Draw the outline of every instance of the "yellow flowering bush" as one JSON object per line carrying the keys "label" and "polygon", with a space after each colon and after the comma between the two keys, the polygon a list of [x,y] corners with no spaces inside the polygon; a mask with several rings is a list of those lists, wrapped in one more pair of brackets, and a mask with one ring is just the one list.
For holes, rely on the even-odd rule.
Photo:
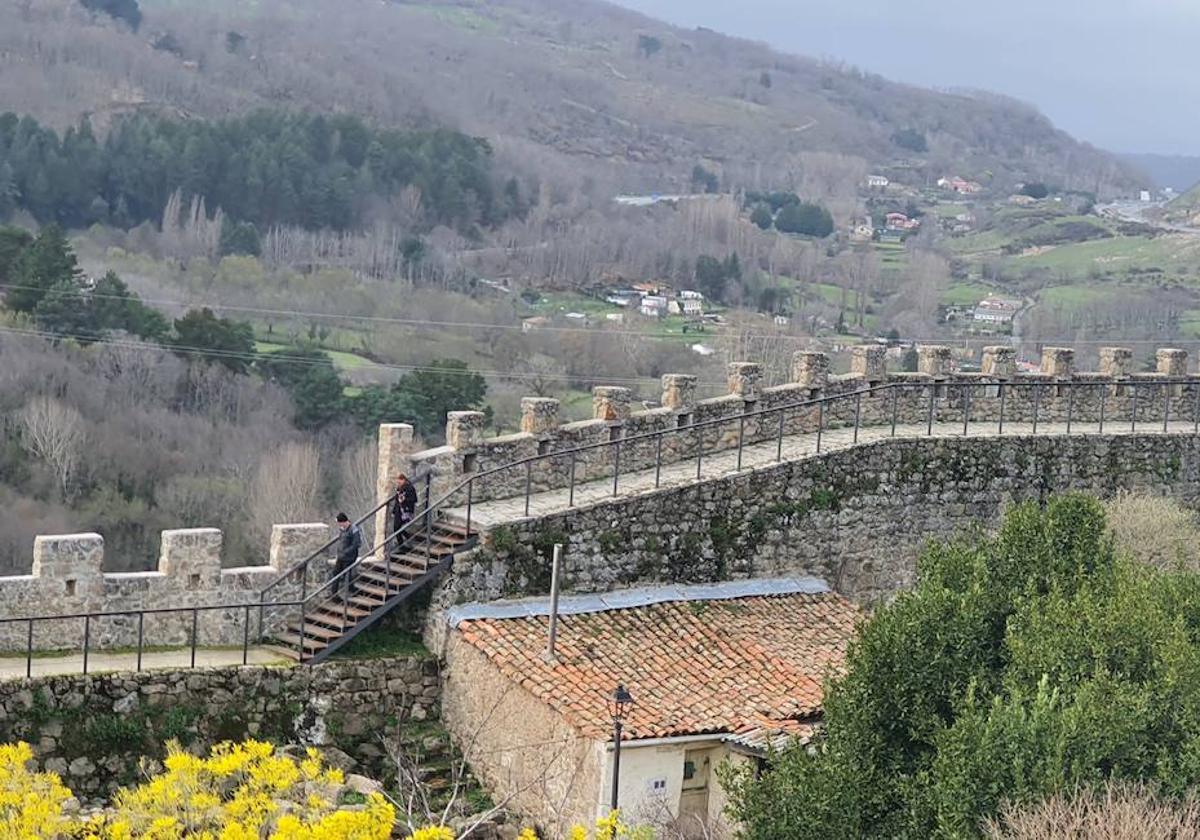
{"label": "yellow flowering bush", "polygon": [[450,828],[443,826],[430,826],[418,829],[407,837],[406,840],[456,840],[456,836]]}
{"label": "yellow flowering bush", "polygon": [[55,773],[32,773],[26,768],[33,757],[32,749],[24,743],[0,746],[0,840],[46,840],[60,836],[68,825],[63,815],[63,804],[73,796]]}
{"label": "yellow flowering bush", "polygon": [[325,767],[318,751],[311,750],[300,760],[276,753],[273,745],[252,740],[241,744],[223,743],[213,748],[207,758],[189,755],[176,744],[169,744],[164,771],[141,786],[119,790],[110,812],[83,823],[69,821],[62,816],[63,805],[72,795],[54,774],[30,774],[24,767],[33,755],[27,744],[0,746],[0,840],[52,840],[70,838],[85,840],[388,840],[395,820],[395,809],[380,794],[370,794],[361,810],[339,810],[336,800],[344,781],[341,771]]}

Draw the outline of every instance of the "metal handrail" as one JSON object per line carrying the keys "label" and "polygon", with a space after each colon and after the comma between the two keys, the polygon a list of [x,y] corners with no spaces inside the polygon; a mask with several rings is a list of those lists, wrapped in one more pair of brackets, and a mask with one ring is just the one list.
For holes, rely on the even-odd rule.
{"label": "metal handrail", "polygon": [[[277,579],[260,591],[260,599],[265,598],[266,594],[300,571],[302,567],[306,570],[313,560],[323,555],[336,545],[341,538],[339,535],[332,538],[304,559],[294,564],[289,568],[281,573]],[[391,502],[389,498],[353,522],[353,526],[359,527]]]}
{"label": "metal handrail", "polygon": [[[71,621],[84,621],[83,644],[78,650],[82,653],[82,673],[86,675],[89,671],[89,659],[91,652],[91,626],[93,621],[130,616],[138,616],[138,639],[136,647],[136,671],[140,672],[142,668],[145,643],[145,619],[147,615],[191,614],[190,651],[190,667],[195,669],[198,644],[198,617],[200,612],[237,610],[243,612],[242,664],[247,665],[249,660],[251,611],[257,608],[258,604],[247,602],[212,605],[166,608],[152,608],[112,611],[0,618],[0,625],[27,624],[25,659],[26,664],[25,675],[27,679],[32,677],[32,664],[35,657],[33,643],[35,625],[48,622]],[[271,607],[290,607],[303,605],[303,601],[275,602]],[[58,648],[53,652],[73,651],[77,648]]]}
{"label": "metal handrail", "polygon": [[[426,506],[408,523],[372,549],[373,553],[409,528],[412,524],[423,520],[427,527],[432,514],[449,500],[465,492],[467,496],[467,534],[470,532],[474,483],[509,470],[526,468],[526,502],[530,495],[529,475],[534,464],[569,457],[571,461],[570,492],[573,507],[575,465],[580,455],[598,450],[609,449],[619,452],[621,447],[648,441],[660,441],[670,436],[688,436],[696,439],[697,476],[701,474],[704,447],[700,432],[704,430],[734,423],[739,423],[738,452],[743,448],[746,421],[770,415],[815,408],[822,412],[817,431],[820,452],[820,437],[825,425],[826,407],[842,401],[861,401],[863,396],[928,390],[930,394],[928,435],[932,433],[932,425],[940,389],[962,389],[999,387],[1001,403],[1001,434],[1003,429],[1003,401],[1007,389],[1029,388],[1034,390],[1035,403],[1040,403],[1042,388],[1108,388],[1115,385],[1132,388],[1135,400],[1140,388],[1166,388],[1182,385],[1200,385],[1200,377],[1138,379],[1136,375],[1126,379],[1084,380],[1060,380],[1050,379],[1031,381],[997,379],[974,381],[939,381],[933,380],[871,384],[844,392],[725,416],[674,428],[658,430],[521,458],[471,475],[431,502],[427,493]],[[262,591],[263,596],[287,577],[308,566],[336,543],[339,537],[335,537],[321,549],[295,565],[277,581]],[[614,464],[613,480],[614,494],[619,490],[620,462]],[[390,497],[355,523],[360,524],[390,503]],[[1039,405],[1034,405],[1034,429],[1036,434]],[[661,468],[661,447],[656,457],[656,471]],[[1131,420],[1136,430],[1136,412]],[[969,415],[964,425],[969,428]],[[893,433],[895,428],[893,404]]]}

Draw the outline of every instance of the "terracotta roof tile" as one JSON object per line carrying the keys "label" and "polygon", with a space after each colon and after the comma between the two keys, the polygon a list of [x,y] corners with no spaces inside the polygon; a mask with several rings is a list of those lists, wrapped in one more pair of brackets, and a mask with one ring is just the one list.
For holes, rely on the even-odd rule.
{"label": "terracotta roof tile", "polygon": [[751,743],[786,735],[808,736],[821,705],[823,680],[843,667],[847,645],[862,614],[852,603],[834,593],[759,596],[713,601],[665,602],[642,607],[560,616],[556,662],[544,660],[549,621],[546,616],[467,620],[458,625],[462,639],[481,651],[507,676],[564,716],[568,723],[590,738],[607,738],[612,728],[605,701],[619,682],[625,684],[636,700],[625,729],[631,739],[714,733],[738,734]]}

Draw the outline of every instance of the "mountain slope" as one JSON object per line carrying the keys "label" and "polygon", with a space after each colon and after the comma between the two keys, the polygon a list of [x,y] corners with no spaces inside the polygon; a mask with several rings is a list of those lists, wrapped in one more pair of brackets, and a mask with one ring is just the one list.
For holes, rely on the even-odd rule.
{"label": "mountain slope", "polygon": [[[493,139],[503,159],[545,180],[631,190],[684,188],[696,163],[721,172],[736,186],[769,187],[825,170],[824,177],[846,179],[869,167],[902,162],[918,184],[952,173],[995,179],[1000,188],[1032,177],[1103,194],[1131,189],[1139,180],[1129,166],[1060,132],[1032,108],[998,96],[921,90],[702,30],[688,32],[595,0],[468,0],[414,3],[371,0],[266,0],[253,4],[216,0],[202,4],[146,0],[140,34],[57,1],[32,0],[0,7],[0,108],[26,112],[61,125],[91,113],[101,122],[121,111],[146,108],[199,115],[223,114],[265,104],[354,111],[387,125],[438,122]],[[921,154],[896,146],[894,135],[912,128],[929,142]]]}

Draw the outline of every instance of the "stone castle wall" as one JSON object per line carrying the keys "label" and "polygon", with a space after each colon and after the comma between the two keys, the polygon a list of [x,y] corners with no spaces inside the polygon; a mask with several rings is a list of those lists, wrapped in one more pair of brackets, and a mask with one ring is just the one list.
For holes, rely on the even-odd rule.
{"label": "stone castle wall", "polygon": [[[1188,356],[1183,350],[1160,349],[1154,372],[1132,372],[1132,351],[1121,347],[1101,348],[1099,372],[1076,371],[1073,349],[1046,347],[1038,372],[1020,372],[1012,347],[986,347],[980,373],[955,372],[949,347],[918,347],[919,370],[913,374],[887,371],[884,346],[853,347],[850,373],[831,376],[829,359],[824,353],[795,353],[790,383],[763,388],[761,367],[748,362],[729,365],[729,395],[696,401],[696,377],[672,374],[663,377],[662,407],[633,412],[631,392],[626,388],[595,387],[592,420],[560,424],[558,401],[540,398],[524,399],[521,433],[485,439],[482,412],[452,412],[448,418],[446,446],[411,453],[412,428],[402,424],[382,427],[380,449],[392,469],[407,469],[410,475],[430,475],[434,501],[476,474],[470,498],[480,501],[523,495],[527,486],[533,492],[564,488],[575,482],[611,478],[618,461],[623,472],[696,458],[699,450],[706,454],[777,437],[854,424],[856,413],[862,425],[922,425],[933,422],[998,423],[1002,413],[1006,424],[1066,422],[1128,426],[1136,411],[1138,424],[1194,420],[1200,412],[1200,383],[1165,384],[1187,376]],[[538,456],[551,456],[484,475],[491,470]],[[466,503],[465,490],[450,498],[455,505]],[[822,408],[812,401],[837,397]],[[758,417],[738,417],[760,411]]]}
{"label": "stone castle wall", "polygon": [[[222,532],[213,528],[163,531],[157,571],[139,573],[103,574],[104,540],[100,534],[38,536],[35,541],[31,571],[27,576],[0,577],[0,651],[24,651],[30,643],[28,617],[229,605],[258,605],[261,589],[278,581],[284,571],[319,549],[332,535],[330,527],[320,523],[274,527],[267,565],[222,569]],[[247,612],[236,607],[224,610],[199,610],[196,614],[197,645],[241,646],[245,637]],[[142,629],[144,646],[177,646],[191,643],[193,617],[189,609],[180,612],[146,615]],[[91,647],[98,650],[138,645],[138,615],[130,614],[90,620],[86,629]],[[85,620],[74,618],[34,623],[32,642],[34,649],[83,649]],[[302,587],[300,579],[282,581],[270,598],[279,603],[298,599]],[[267,632],[294,617],[281,608],[267,608],[261,616]],[[258,609],[249,609],[251,643],[257,638],[260,615]],[[320,564],[314,564],[310,581],[320,578]]]}
{"label": "stone castle wall", "polygon": [[187,748],[206,748],[217,742],[255,737],[278,744],[301,744],[341,750],[359,763],[362,773],[385,775],[384,738],[421,738],[423,724],[435,725],[440,716],[440,684],[437,662],[426,655],[368,661],[332,660],[310,668],[244,667],[58,677],[0,681],[0,742],[29,741],[42,768],[58,772],[77,795],[91,799],[108,797],[118,786],[141,780],[138,763],[141,755],[162,758],[164,742],[174,738]]}
{"label": "stone castle wall", "polygon": [[1192,506],[1200,500],[1200,438],[1189,434],[1087,435],[1043,437],[1021,436],[887,440],[808,459],[759,468],[696,484],[613,500],[494,528],[481,548],[459,555],[433,602],[439,606],[549,592],[549,553],[555,541],[565,543],[566,591],[595,592],[656,583],[692,583],[742,578],[814,575],[861,601],[888,596],[913,583],[916,557],[928,540],[949,538],[974,527],[995,524],[1008,504],[1074,490],[1109,496],[1123,489],[1175,496]]}

